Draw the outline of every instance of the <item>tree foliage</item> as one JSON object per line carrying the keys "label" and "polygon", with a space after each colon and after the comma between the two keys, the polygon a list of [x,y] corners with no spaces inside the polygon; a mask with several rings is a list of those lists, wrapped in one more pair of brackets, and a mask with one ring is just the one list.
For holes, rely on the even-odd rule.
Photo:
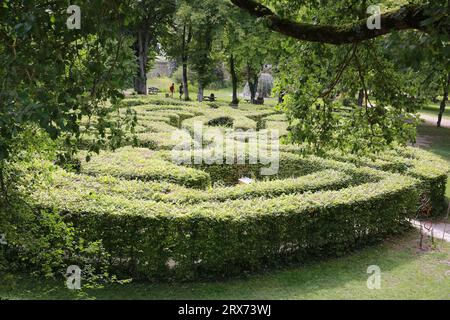
{"label": "tree foliage", "polygon": [[[289,36],[282,45],[287,51],[279,65],[281,72],[278,90],[287,92],[284,106],[291,119],[291,138],[316,151],[335,147],[347,152],[362,153],[381,150],[389,146],[407,143],[415,139],[416,112],[420,104],[409,74],[400,69],[392,55],[397,57],[409,49],[404,47],[394,54],[392,47],[399,46],[399,32],[406,29],[414,29],[426,33],[427,47],[442,53],[435,55],[426,52],[422,53],[440,61],[434,65],[445,65],[448,58],[448,4],[444,1],[433,2],[421,1],[400,8],[391,1],[382,1],[383,8],[393,10],[381,17],[382,30],[378,32],[365,27],[367,2],[349,0],[336,2],[283,1],[279,0],[265,1],[272,9],[254,1],[232,0],[235,4],[265,22],[270,29]],[[411,37],[400,42],[405,47],[411,46]],[[392,26],[390,18],[400,22]]]}

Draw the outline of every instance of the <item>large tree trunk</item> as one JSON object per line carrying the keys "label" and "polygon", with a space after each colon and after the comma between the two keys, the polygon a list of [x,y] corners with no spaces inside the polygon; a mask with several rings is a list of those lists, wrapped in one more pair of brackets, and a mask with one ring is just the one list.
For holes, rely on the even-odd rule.
{"label": "large tree trunk", "polygon": [[188,72],[187,57],[185,56],[181,59],[183,60],[182,63],[183,63],[182,68],[182,80],[183,84],[184,96],[185,101],[189,101],[190,100],[189,95],[189,91],[188,76]]}
{"label": "large tree trunk", "polygon": [[184,23],[183,27],[182,42],[182,80],[183,84],[184,96],[185,101],[189,101],[190,99],[189,95],[188,72],[188,48],[190,43],[192,39],[192,28]]}
{"label": "large tree trunk", "polygon": [[248,78],[249,87],[251,95],[251,103],[256,104],[256,97],[258,86],[258,75],[253,75]]}
{"label": "large tree trunk", "polygon": [[148,95],[147,80],[147,73],[148,55],[150,40],[150,35],[148,31],[144,30],[140,30],[137,35],[136,48],[136,55],[138,63],[138,68],[134,83],[134,88],[137,93],[143,95]]}
{"label": "large tree trunk", "polygon": [[197,98],[198,102],[203,102],[204,94],[204,90],[203,86],[201,82],[199,82],[198,87],[198,94]]}
{"label": "large tree trunk", "polygon": [[362,107],[364,103],[365,99],[365,93],[363,89],[360,89],[359,94],[358,92],[358,96],[357,105],[360,107]]}
{"label": "large tree trunk", "polygon": [[440,107],[438,118],[437,127],[441,127],[442,118],[445,111],[446,105],[446,101],[447,103],[449,95],[450,79],[450,72],[447,77],[446,83],[444,83],[443,90],[444,91],[443,98],[441,102]]}
{"label": "large tree trunk", "polygon": [[233,54],[231,54],[230,59],[230,71],[232,83],[232,100],[231,105],[234,106],[238,106],[239,103],[237,91],[238,83],[238,79],[235,67],[235,62]]}

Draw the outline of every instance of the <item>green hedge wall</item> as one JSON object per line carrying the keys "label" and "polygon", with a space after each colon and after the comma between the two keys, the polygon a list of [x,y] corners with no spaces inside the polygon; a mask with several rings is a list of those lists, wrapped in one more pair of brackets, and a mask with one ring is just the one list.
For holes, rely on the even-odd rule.
{"label": "green hedge wall", "polygon": [[[445,192],[450,168],[446,161],[426,151],[411,147],[405,148],[398,148],[376,155],[371,158],[365,157],[358,157],[350,155],[343,155],[337,152],[328,152],[326,156],[333,159],[347,163],[353,163],[358,166],[366,166],[383,171],[404,174],[421,180],[421,193],[429,202],[431,209],[431,214],[434,216],[444,215],[446,205],[445,196]],[[290,146],[281,146],[281,150],[285,152],[289,152],[294,154],[301,153],[301,146]]]}
{"label": "green hedge wall", "polygon": [[134,179],[146,181],[164,181],[171,182],[192,188],[203,189],[207,188],[211,183],[210,176],[205,172],[191,168],[183,167],[154,157],[154,151],[144,149],[125,147],[116,152],[103,152],[99,155],[94,157],[88,162],[82,160],[81,169],[81,173],[92,175],[109,175],[126,179]]}
{"label": "green hedge wall", "polygon": [[[218,109],[212,109],[207,105],[153,97],[129,99],[126,103],[134,106],[138,120],[137,141],[127,140],[125,144],[132,144],[147,148],[135,149],[126,147],[113,152],[103,152],[88,162],[82,161],[79,174],[56,170],[50,180],[50,186],[36,191],[32,196],[36,206],[57,211],[88,240],[100,240],[111,255],[111,264],[118,273],[136,278],[189,280],[230,276],[263,269],[270,266],[328,256],[338,256],[360,247],[402,232],[410,226],[408,219],[416,216],[424,195],[435,214],[443,212],[445,187],[449,170],[446,162],[426,152],[413,148],[400,148],[364,158],[330,152],[323,157],[302,154],[302,146],[280,145],[279,173],[273,176],[262,176],[260,170],[270,164],[245,165],[177,165],[172,162],[170,150],[178,143],[170,139],[175,128],[191,128],[195,119],[205,123],[223,117],[232,119],[234,128],[262,130],[265,126],[285,129],[284,116],[271,107],[242,104],[238,110],[220,104]],[[257,181],[249,185],[236,185],[237,180],[243,176],[253,177]],[[225,143],[243,144],[237,136],[228,138]],[[186,141],[195,147],[197,143],[188,136]],[[189,151],[187,159],[194,156]],[[247,150],[244,155],[248,164]]]}
{"label": "green hedge wall", "polygon": [[311,257],[338,256],[346,253],[353,249],[403,231],[408,226],[407,219],[415,214],[418,195],[416,179],[393,175],[379,182],[365,184],[341,190],[289,195],[268,199],[236,200],[218,204],[207,202],[196,205],[182,207],[154,201],[130,200],[117,196],[80,194],[75,191],[63,192],[57,196],[51,194],[46,197],[42,194],[35,199],[42,207],[56,206],[66,219],[74,223],[87,239],[101,239],[105,247],[112,255],[111,262],[120,273],[148,279],[168,279],[191,280],[199,278],[229,276],[257,270],[272,265],[289,261],[303,261]]}
{"label": "green hedge wall", "polygon": [[180,204],[191,204],[203,202],[225,202],[231,200],[261,198],[274,198],[284,195],[327,190],[338,190],[359,183],[356,178],[342,172],[331,170],[326,170],[297,178],[271,181],[260,181],[247,185],[238,185],[231,187],[210,188],[206,190],[193,189],[166,182],[148,182],[136,180],[125,180],[109,176],[89,176],[66,172],[58,169],[51,178],[53,187],[60,193],[75,192],[93,197],[100,195],[118,196],[131,200],[149,200]]}

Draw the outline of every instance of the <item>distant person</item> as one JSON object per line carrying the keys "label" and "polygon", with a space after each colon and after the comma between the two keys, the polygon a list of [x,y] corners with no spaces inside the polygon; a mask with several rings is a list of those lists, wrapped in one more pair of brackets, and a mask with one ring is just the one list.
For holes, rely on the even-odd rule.
{"label": "distant person", "polygon": [[175,89],[175,85],[173,82],[169,89],[170,90],[171,98],[173,98]]}
{"label": "distant person", "polygon": [[184,92],[184,88],[183,84],[180,84],[179,90],[180,100],[182,99]]}

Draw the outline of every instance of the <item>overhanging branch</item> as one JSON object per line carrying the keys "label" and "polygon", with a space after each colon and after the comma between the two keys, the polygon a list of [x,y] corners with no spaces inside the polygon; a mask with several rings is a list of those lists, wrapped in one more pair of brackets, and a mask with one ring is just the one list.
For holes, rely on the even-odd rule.
{"label": "overhanging branch", "polygon": [[253,0],[231,0],[232,3],[252,15],[259,18],[264,18],[267,22],[270,29],[280,33],[300,40],[314,42],[334,44],[338,45],[342,44],[357,43],[384,35],[388,34],[394,31],[407,30],[419,30],[427,33],[427,29],[421,23],[430,17],[426,14],[423,6],[411,5],[406,5],[394,11],[381,14],[381,29],[374,29],[372,30],[367,27],[367,20],[361,20],[353,24],[341,26],[323,25],[316,25],[297,22],[282,18],[277,15],[269,8]]}

